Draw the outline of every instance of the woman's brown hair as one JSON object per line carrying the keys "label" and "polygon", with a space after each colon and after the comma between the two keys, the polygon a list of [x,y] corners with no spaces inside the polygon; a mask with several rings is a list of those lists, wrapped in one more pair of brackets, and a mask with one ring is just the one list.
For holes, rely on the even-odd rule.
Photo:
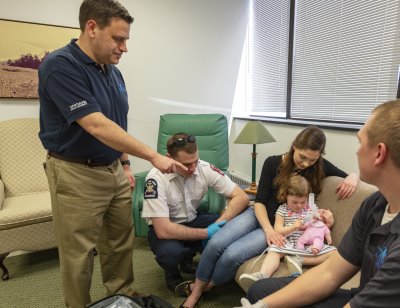
{"label": "woman's brown hair", "polygon": [[322,191],[322,182],[324,178],[324,174],[322,160],[323,160],[322,156],[325,152],[326,138],[324,132],[319,128],[317,126],[311,125],[302,130],[295,138],[289,150],[285,155],[279,168],[278,173],[273,183],[278,189],[288,182],[296,168],[294,161],[294,155],[295,147],[300,150],[307,150],[318,151],[321,155],[314,164],[308,167],[301,174],[306,178],[311,186],[313,192],[317,195]]}

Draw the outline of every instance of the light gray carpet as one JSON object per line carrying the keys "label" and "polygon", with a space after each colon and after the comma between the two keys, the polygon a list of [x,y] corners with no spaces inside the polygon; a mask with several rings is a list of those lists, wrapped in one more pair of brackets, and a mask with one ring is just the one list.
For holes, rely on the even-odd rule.
{"label": "light gray carpet", "polygon": [[[53,308],[63,307],[62,295],[59,272],[57,251],[53,249],[44,251],[11,257],[5,259],[5,263],[9,270],[11,278],[7,281],[0,281],[0,308],[48,307]],[[170,302],[174,307],[178,307],[182,303],[184,299],[177,296],[166,287],[163,272],[156,262],[152,253],[149,248],[147,240],[142,238],[135,239],[134,262],[135,288],[142,293],[147,294],[154,294]],[[214,289],[205,296],[201,303],[201,307],[232,307],[237,306],[240,302],[240,298],[245,295],[241,288],[233,281],[232,282]],[[91,293],[92,301],[97,301],[105,296],[105,292],[101,282],[101,277],[98,260],[96,256]]]}

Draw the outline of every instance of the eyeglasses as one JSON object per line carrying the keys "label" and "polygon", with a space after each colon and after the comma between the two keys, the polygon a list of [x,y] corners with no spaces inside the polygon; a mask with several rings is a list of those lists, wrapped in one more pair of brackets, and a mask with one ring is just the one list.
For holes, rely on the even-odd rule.
{"label": "eyeglasses", "polygon": [[185,138],[181,138],[177,139],[173,142],[172,141],[171,146],[178,148],[179,148],[183,146],[187,144],[185,143],[195,143],[196,141],[196,139],[194,135],[189,135]]}

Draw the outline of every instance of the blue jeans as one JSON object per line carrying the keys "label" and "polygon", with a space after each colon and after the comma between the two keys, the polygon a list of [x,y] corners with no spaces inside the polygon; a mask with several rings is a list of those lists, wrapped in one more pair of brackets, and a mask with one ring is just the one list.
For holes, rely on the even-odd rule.
{"label": "blue jeans", "polygon": [[196,273],[196,277],[203,281],[211,281],[216,285],[221,285],[228,282],[233,279],[239,266],[247,260],[263,252],[267,245],[265,233],[261,228],[255,215],[253,207],[248,209],[230,221],[210,239],[202,254]]}
{"label": "blue jeans", "polygon": [[[148,233],[148,238],[150,243],[150,247],[155,256],[157,262],[164,270],[167,278],[179,278],[180,274],[178,266],[186,257],[192,258],[192,253],[203,250],[202,244],[202,240],[188,241],[169,239],[159,239],[156,234],[154,228],[151,226]],[[191,222],[183,224],[184,225],[191,228],[206,228],[217,220],[220,214],[203,213],[205,214],[198,214],[196,218]]]}

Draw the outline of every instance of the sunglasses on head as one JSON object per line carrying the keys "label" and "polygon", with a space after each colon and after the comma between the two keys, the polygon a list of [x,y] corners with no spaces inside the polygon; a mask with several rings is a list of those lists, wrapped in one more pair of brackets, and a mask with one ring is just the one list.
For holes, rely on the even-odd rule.
{"label": "sunglasses on head", "polygon": [[196,141],[196,140],[195,136],[191,135],[189,135],[185,138],[179,138],[172,142],[171,146],[178,148],[183,146],[187,144],[185,143],[195,143]]}

